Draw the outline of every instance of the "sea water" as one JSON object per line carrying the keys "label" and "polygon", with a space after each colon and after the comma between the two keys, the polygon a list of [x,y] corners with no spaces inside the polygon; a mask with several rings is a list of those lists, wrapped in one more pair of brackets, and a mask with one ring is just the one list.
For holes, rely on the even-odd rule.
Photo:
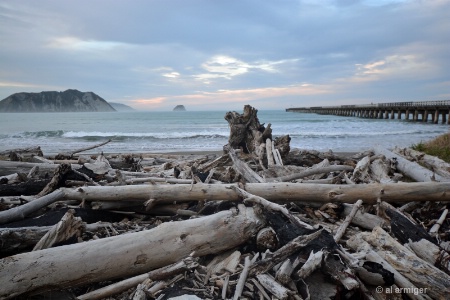
{"label": "sea water", "polygon": [[[112,139],[111,142],[89,152],[121,153],[197,151],[210,151],[221,150],[226,143],[229,135],[229,126],[224,118],[226,111],[215,111],[153,112],[136,111],[132,112],[84,113],[0,113],[0,151],[4,150],[34,146],[40,146],[44,153],[48,155],[84,148]],[[259,123],[270,123],[275,137],[287,134],[291,137],[291,147],[295,148],[325,151],[330,149],[336,152],[357,152],[367,150],[378,144],[388,148],[396,146],[407,147],[417,143],[431,139],[441,134],[449,132],[450,125],[426,123],[393,119],[366,119],[360,118],[278,111],[258,111]]]}

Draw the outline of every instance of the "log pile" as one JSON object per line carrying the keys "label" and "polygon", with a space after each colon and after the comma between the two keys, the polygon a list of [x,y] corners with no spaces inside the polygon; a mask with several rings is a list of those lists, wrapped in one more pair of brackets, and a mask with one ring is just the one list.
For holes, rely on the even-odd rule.
{"label": "log pile", "polygon": [[354,155],[290,149],[290,136],[272,137],[271,125],[261,125],[254,107],[245,106],[243,114],[229,112],[224,116],[230,126],[229,142],[222,153],[203,155],[141,154],[76,156],[83,148],[57,157],[45,157],[34,148],[5,151],[0,167],[0,299],[179,299],[446,299],[450,293],[450,223],[448,217],[450,194],[449,164],[407,149],[390,151],[379,147]]}

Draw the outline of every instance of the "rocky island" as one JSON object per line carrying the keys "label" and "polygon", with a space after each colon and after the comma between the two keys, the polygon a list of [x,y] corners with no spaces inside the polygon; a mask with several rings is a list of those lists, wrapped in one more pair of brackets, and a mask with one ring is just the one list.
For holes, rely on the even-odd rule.
{"label": "rocky island", "polygon": [[0,112],[109,112],[116,111],[108,102],[99,96],[92,92],[83,92],[73,89],[69,89],[63,92],[53,91],[46,91],[38,93],[27,93],[23,92],[14,94],[0,101]]}
{"label": "rocky island", "polygon": [[175,111],[186,111],[186,107],[185,109],[184,105],[178,105],[172,110]]}

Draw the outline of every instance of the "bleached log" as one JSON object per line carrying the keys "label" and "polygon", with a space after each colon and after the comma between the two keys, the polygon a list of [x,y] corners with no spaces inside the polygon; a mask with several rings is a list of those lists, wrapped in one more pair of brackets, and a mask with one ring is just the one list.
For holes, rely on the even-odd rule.
{"label": "bleached log", "polygon": [[[416,286],[420,288],[427,288],[426,292],[432,297],[438,299],[445,299],[450,293],[450,276],[434,266],[418,257],[410,250],[405,247],[395,240],[380,227],[376,227],[370,234],[362,235],[362,238],[374,247],[377,253],[403,275],[411,281]],[[414,269],[414,273],[410,271]],[[389,251],[384,250],[389,248]]]}
{"label": "bleached log", "polygon": [[437,157],[426,154],[419,151],[414,150],[410,148],[404,148],[394,147],[393,152],[402,156],[409,160],[416,161],[425,166],[429,169],[435,172],[439,175],[445,177],[450,178],[450,164]]}
{"label": "bleached log", "polygon": [[283,164],[281,160],[281,157],[279,153],[278,149],[275,149],[275,146],[273,141],[271,144],[272,149],[272,153],[275,164],[275,165],[282,166]]}
{"label": "bleached log", "polygon": [[320,168],[312,167],[298,173],[274,178],[267,178],[266,181],[269,182],[284,182],[291,181],[309,176],[313,175],[338,171],[349,171],[353,170],[353,167],[345,165],[332,165],[326,167]]}
{"label": "bleached log", "polygon": [[419,257],[431,264],[438,267],[443,270],[450,275],[450,255],[445,251],[441,249],[436,245],[425,239],[421,239],[420,241],[410,241],[406,245]]}
{"label": "bleached log", "polygon": [[[329,160],[325,158],[324,160],[319,163],[314,165],[310,168],[315,169],[325,168],[330,166],[330,164]],[[327,173],[319,173],[311,176],[311,179],[316,180],[322,178]]]}
{"label": "bleached log", "polygon": [[305,279],[317,269],[321,266],[323,259],[323,254],[324,254],[323,250],[314,253],[312,250],[307,260],[303,266],[301,267],[299,271],[297,271],[297,276],[302,279]]}
{"label": "bleached log", "polygon": [[[348,185],[311,184],[285,183],[246,183],[244,189],[254,195],[264,197],[267,201],[280,202],[296,201],[353,203],[360,199],[364,199],[365,204],[376,204],[378,199],[388,202],[396,202],[403,203],[411,201],[450,201],[450,186],[446,183],[428,182],[430,183],[407,183]],[[64,199],[95,201],[113,201],[125,199],[130,200],[139,200],[158,199],[159,203],[170,203],[174,201],[196,201],[200,199],[209,200],[224,200],[235,201],[241,198],[230,187],[237,184],[196,184],[192,186],[185,184],[175,185],[144,185],[115,187],[93,186],[78,188],[62,188]],[[5,212],[0,212],[0,216]]]}
{"label": "bleached log", "polygon": [[[427,183],[367,184],[363,185],[344,185],[281,183],[250,183],[245,185],[245,190],[254,195],[263,196],[266,200],[274,202],[290,202],[294,201],[327,203],[332,202],[353,203],[362,198],[366,204],[375,204],[380,197],[383,201],[402,203],[412,201],[450,201],[450,186],[446,183],[429,182]],[[18,220],[31,213],[56,201],[62,200],[95,201],[146,201],[150,199],[158,199],[158,203],[184,202],[204,200],[208,201],[226,199],[230,201],[236,201],[241,198],[229,187],[237,184],[198,184],[192,185],[178,184],[176,185],[146,185],[124,186],[90,186],[78,188],[62,188],[55,192],[18,207],[5,211],[0,211],[0,224]]]}
{"label": "bleached log", "polygon": [[250,183],[261,183],[266,181],[250,168],[246,163],[242,161],[237,157],[236,152],[233,148],[228,148],[228,151],[229,155],[233,162],[233,166],[239,174],[241,174],[246,181]]}
{"label": "bleached log", "polygon": [[429,232],[431,234],[437,234],[437,233],[445,220],[447,216],[449,210],[447,209],[445,209],[438,220],[436,222],[432,227]]}
{"label": "bleached log", "polygon": [[279,283],[271,276],[267,274],[258,274],[256,276],[261,285],[277,298],[282,300],[287,299],[292,292],[283,286]]}
{"label": "bleached log", "polygon": [[344,221],[338,229],[334,236],[334,240],[338,243],[345,232],[345,231],[361,206],[363,202],[360,198],[353,206],[351,212],[346,217]]}
{"label": "bleached log", "polygon": [[160,280],[165,279],[170,276],[194,269],[198,266],[197,260],[189,256],[188,257],[180,261],[170,265],[151,271],[147,273],[135,276],[113,284],[104,287],[77,297],[80,300],[97,300],[101,299],[120,293],[137,285],[147,279],[156,280]]}
{"label": "bleached log", "polygon": [[269,201],[261,197],[253,195],[244,190],[241,189],[235,186],[232,186],[232,189],[236,191],[240,195],[245,196],[244,203],[248,202],[257,203],[261,205],[268,210],[277,211],[283,214],[287,218],[294,224],[300,227],[306,228],[307,229],[312,230],[315,228],[310,225],[298,219],[297,217],[290,213],[286,207],[280,205]]}
{"label": "bleached log", "polygon": [[36,156],[38,155],[34,156],[30,159],[30,162],[41,163],[54,164],[54,162],[53,161],[40,156]]}
{"label": "bleached log", "polygon": [[396,166],[398,170],[407,176],[418,182],[432,182],[430,181],[446,182],[450,181],[450,179],[439,175],[423,167],[417,163],[409,161],[401,156],[394,153],[380,146],[376,146],[374,149],[375,154],[379,154],[383,155],[388,159],[395,159],[397,162]]}
{"label": "bleached log", "polygon": [[240,274],[239,279],[236,286],[235,292],[233,298],[233,300],[238,300],[240,297],[243,291],[244,285],[247,278],[250,266],[251,266],[251,262],[249,257],[247,255],[245,258],[244,267]]}
{"label": "bleached log", "polygon": [[271,139],[267,138],[266,141],[266,152],[268,168],[270,168],[274,166],[275,164],[272,149],[272,143]]}
{"label": "bleached log", "polygon": [[[365,241],[363,234],[358,234],[351,237],[346,243],[349,247],[355,251],[360,251],[364,255],[366,260],[372,262],[380,264],[382,267],[393,274],[394,274],[394,281],[397,286],[401,288],[405,288],[409,297],[415,300],[422,300],[429,299],[427,295],[417,294],[413,292],[417,290],[417,287],[398,270],[397,269],[397,264],[391,264],[376,252],[372,248],[369,243]],[[357,269],[359,273],[360,270]]]}
{"label": "bleached log", "polygon": [[83,284],[108,280],[114,278],[131,276],[141,274],[149,270],[172,264],[187,256],[194,251],[196,256],[201,256],[218,252],[238,246],[256,233],[259,228],[264,225],[264,221],[255,214],[253,209],[239,204],[239,213],[235,210],[223,211],[216,214],[200,218],[184,221],[164,223],[157,227],[149,230],[76,244],[20,254],[0,260],[0,298],[8,299],[29,292],[68,287]]}
{"label": "bleached log", "polygon": [[[370,230],[371,230],[377,226],[383,227],[385,225],[386,221],[382,218],[376,215],[371,214],[369,213],[365,213],[360,210],[357,210],[355,216],[352,218],[351,223],[363,228]],[[354,204],[349,204],[345,203],[341,205],[345,206],[344,207],[344,211],[343,209],[342,213],[344,216],[348,216],[351,212],[353,208]]]}

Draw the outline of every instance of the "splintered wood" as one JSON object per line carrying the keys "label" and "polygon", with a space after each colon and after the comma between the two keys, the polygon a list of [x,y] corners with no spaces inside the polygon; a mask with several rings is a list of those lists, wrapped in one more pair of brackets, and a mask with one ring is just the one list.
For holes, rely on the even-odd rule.
{"label": "splintered wood", "polygon": [[230,127],[230,136],[223,153],[182,155],[160,154],[75,155],[111,141],[51,157],[45,155],[39,147],[0,152],[0,262],[0,299],[44,299],[58,296],[62,299],[364,299],[447,299],[450,292],[450,222],[448,216],[450,196],[450,168],[448,163],[408,148],[391,151],[377,146],[355,155],[291,149],[289,136],[273,137],[270,123],[266,126],[260,123],[255,108],[245,105],[243,113],[229,112],[224,116]]}

